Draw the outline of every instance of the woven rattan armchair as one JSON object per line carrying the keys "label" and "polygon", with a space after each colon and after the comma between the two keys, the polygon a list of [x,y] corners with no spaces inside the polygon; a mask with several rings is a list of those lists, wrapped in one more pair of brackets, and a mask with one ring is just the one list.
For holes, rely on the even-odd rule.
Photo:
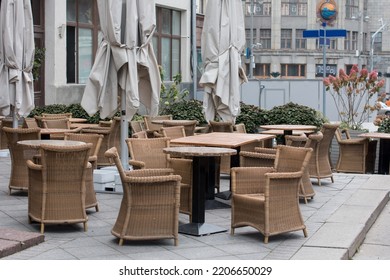
{"label": "woven rattan armchair", "polygon": [[311,178],[316,178],[318,182],[318,185],[321,185],[321,179],[330,178],[332,183],[334,182],[331,164],[330,161],[330,147],[336,131],[340,124],[330,124],[328,123],[323,125],[320,132],[321,132],[323,136],[322,140],[318,144],[316,149],[313,153],[312,159],[309,164],[309,173]]}
{"label": "woven rattan armchair", "polygon": [[36,140],[40,139],[40,128],[15,128],[3,127],[4,134],[8,140],[8,145],[10,153],[11,161],[11,171],[9,183],[9,193],[10,195],[12,190],[17,190],[28,191],[28,171],[26,161],[30,159],[31,161],[35,155],[39,154],[39,149],[17,144],[18,141],[27,140]]}
{"label": "woven rattan armchair", "polygon": [[170,127],[163,127],[161,128],[161,132],[163,137],[167,137],[171,139],[181,138],[182,137],[186,137],[186,132],[184,126],[174,126]]}
{"label": "woven rattan armchair", "polygon": [[139,132],[144,131],[146,130],[145,126],[144,121],[132,121],[130,122],[131,132],[133,134]]}
{"label": "woven rattan armchair", "polygon": [[41,233],[44,233],[45,224],[64,224],[83,223],[85,232],[87,229],[87,222],[88,218],[85,209],[85,181],[87,172],[89,152],[93,144],[83,144],[76,146],[65,146],[41,145],[40,149],[41,159],[41,164],[36,164],[29,160],[26,162],[29,170],[29,177],[28,214],[30,222],[35,221],[40,223]]}
{"label": "woven rattan armchair", "polygon": [[93,181],[93,173],[97,166],[97,156],[100,149],[103,138],[103,135],[99,134],[94,134],[66,133],[64,140],[81,141],[87,143],[91,143],[92,145],[89,155],[88,160],[91,164],[91,168],[89,168],[86,177],[86,186],[85,207],[86,209],[93,208],[93,206],[98,213],[99,208]]}
{"label": "woven rattan armchair", "polygon": [[9,127],[12,128],[13,126],[13,122],[12,118],[4,118],[0,120],[0,149],[8,149],[8,148],[7,135],[6,137],[4,130],[1,128],[5,127]]}
{"label": "woven rattan armchair", "polygon": [[146,139],[128,138],[126,141],[130,155],[129,164],[133,166],[134,169],[161,169],[163,168],[168,169],[175,174],[182,176],[181,185],[181,189],[180,212],[184,214],[188,214],[191,222],[192,216],[192,185],[193,187],[192,178],[193,176],[192,171],[192,159],[172,158],[167,154],[163,153],[163,149],[170,146],[170,138],[150,138]]}
{"label": "woven rattan armchair", "polygon": [[269,237],[275,235],[288,232],[303,230],[304,236],[307,236],[306,228],[300,212],[298,193],[300,184],[304,170],[308,163],[313,149],[297,147],[283,146],[278,146],[275,161],[276,168],[270,167],[238,167],[232,168],[231,179],[232,183],[231,234],[233,235],[236,228],[250,226],[261,232],[264,236],[264,243],[268,243]]}
{"label": "woven rattan armchair", "polygon": [[116,149],[114,146],[104,154],[113,161],[114,161],[118,169],[122,183],[123,189],[123,196],[119,212],[115,223],[111,233],[119,239],[119,245],[122,245],[124,240],[141,240],[164,239],[173,239],[176,247],[178,244],[178,221],[180,198],[180,183],[181,177],[178,175],[171,175],[170,170],[164,169],[146,169],[140,170],[124,171]]}
{"label": "woven rattan armchair", "polygon": [[163,120],[163,127],[170,127],[179,126],[183,126],[183,127],[185,131],[185,136],[190,136],[194,135],[196,126],[198,123],[198,121],[196,120],[182,120],[174,121],[176,120],[171,120],[168,122],[164,122]]}
{"label": "woven rattan armchair", "polygon": [[89,128],[83,128],[81,131],[82,134],[86,133],[93,134],[99,134],[104,135],[103,140],[98,153],[97,166],[99,167],[110,166],[114,164],[107,159],[104,155],[105,151],[112,147],[116,147],[119,152],[120,150],[120,123],[121,125],[120,117],[114,117],[110,123],[110,126],[106,127],[102,126],[103,127]]}
{"label": "woven rattan armchair", "polygon": [[[336,138],[339,145],[339,156],[338,161],[336,167],[336,172],[369,173],[374,173],[375,165],[376,154],[377,140],[371,140],[367,138],[351,138],[349,131],[345,129],[344,130],[336,129]],[[343,138],[343,134],[345,135]]]}
{"label": "woven rattan armchair", "polygon": [[151,138],[155,136],[154,134],[155,132],[159,133],[161,128],[163,127],[162,121],[161,123],[153,123],[154,120],[162,120],[160,121],[167,120],[172,120],[172,115],[163,115],[155,116],[153,117],[148,115],[144,115],[143,117],[146,130],[148,134],[148,138],[149,136]]}
{"label": "woven rattan armchair", "polygon": [[39,126],[36,119],[34,118],[24,118],[23,125],[24,128],[39,128]]}

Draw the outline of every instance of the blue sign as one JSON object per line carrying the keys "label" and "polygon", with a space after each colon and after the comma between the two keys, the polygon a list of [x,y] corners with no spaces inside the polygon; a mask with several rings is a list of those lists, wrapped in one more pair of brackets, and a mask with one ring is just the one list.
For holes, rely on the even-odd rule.
{"label": "blue sign", "polygon": [[329,37],[327,38],[334,37],[345,37],[347,36],[346,29],[321,29],[317,30],[304,30],[303,33],[303,37],[306,38],[312,38]]}

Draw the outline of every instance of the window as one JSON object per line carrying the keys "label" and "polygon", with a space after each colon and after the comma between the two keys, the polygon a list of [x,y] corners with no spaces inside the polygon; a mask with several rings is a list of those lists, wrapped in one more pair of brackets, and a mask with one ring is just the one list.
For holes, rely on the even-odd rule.
{"label": "window", "polygon": [[67,43],[67,67],[66,71],[67,75],[67,83],[76,83],[85,84],[89,76],[92,67],[95,54],[97,49],[98,39],[98,32],[99,22],[96,1],[90,0],[67,0],[67,26],[66,30],[67,40],[66,45]]}
{"label": "window", "polygon": [[[374,52],[381,52],[382,50],[382,32],[381,32],[377,33],[377,34],[374,39],[373,46]],[[373,31],[371,34],[371,38],[374,33]]]}
{"label": "window", "polygon": [[351,44],[351,50],[357,50],[358,48],[358,32],[353,31],[352,33]]}
{"label": "window", "polygon": [[306,40],[307,39],[303,38],[303,31],[305,30],[301,29],[297,29],[296,32],[296,49],[306,49]]}
{"label": "window", "polygon": [[256,63],[255,66],[253,73],[255,77],[262,78],[271,76],[270,75],[270,64],[264,64]]}
{"label": "window", "polygon": [[290,29],[282,29],[281,32],[281,49],[291,49],[292,47],[292,30]]}
{"label": "window", "polygon": [[346,3],[346,17],[347,19],[351,19],[352,17],[356,17],[359,13],[359,0],[347,0]]}
{"label": "window", "polygon": [[261,47],[264,49],[271,49],[271,29],[260,29],[260,39]]}
{"label": "window", "polygon": [[347,50],[351,50],[351,42],[350,44],[351,36],[351,32],[349,31],[346,32],[346,37],[344,41],[344,49]]}
{"label": "window", "polygon": [[196,0],[196,12],[200,14],[204,14],[205,6],[204,0]]}
{"label": "window", "polygon": [[160,7],[156,7],[156,14],[157,26],[155,34],[154,32],[153,45],[155,50],[158,64],[162,65],[164,73],[164,80],[173,80],[173,76],[180,73],[180,60],[181,36],[181,13],[178,11]]}
{"label": "window", "polygon": [[[247,47],[251,47],[251,29],[247,29],[245,30],[246,34],[246,45]],[[253,29],[253,42],[255,45],[256,37],[256,31],[257,30]]]}
{"label": "window", "polygon": [[[271,1],[258,1],[254,0],[253,7],[253,15],[258,16],[270,16],[271,14]],[[243,2],[245,14],[246,16],[250,16],[252,14],[251,11],[251,1],[247,1]]]}
{"label": "window", "polygon": [[281,76],[284,77],[305,77],[306,75],[306,65],[302,64],[281,64]]}
{"label": "window", "polygon": [[307,1],[305,0],[282,0],[281,7],[281,12],[282,16],[306,16],[307,14]]}

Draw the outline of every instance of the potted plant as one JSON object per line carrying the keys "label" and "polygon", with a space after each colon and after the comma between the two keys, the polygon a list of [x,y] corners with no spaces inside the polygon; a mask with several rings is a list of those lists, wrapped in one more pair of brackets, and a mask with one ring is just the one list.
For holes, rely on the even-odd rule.
{"label": "potted plant", "polygon": [[323,80],[323,82],[327,92],[329,92],[334,100],[342,126],[349,129],[356,130],[361,129],[363,123],[372,111],[376,110],[375,106],[371,106],[370,102],[373,97],[376,97],[381,88],[384,86],[384,80],[379,80],[377,71],[373,71],[369,73],[367,69],[363,69],[359,70],[355,64],[348,76],[343,69],[340,69],[338,76],[333,76],[331,75]]}

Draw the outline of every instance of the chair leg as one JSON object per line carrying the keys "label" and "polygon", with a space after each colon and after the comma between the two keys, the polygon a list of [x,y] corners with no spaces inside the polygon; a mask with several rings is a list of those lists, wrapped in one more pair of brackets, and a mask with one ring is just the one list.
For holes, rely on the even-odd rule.
{"label": "chair leg", "polygon": [[86,232],[88,228],[87,223],[88,222],[84,222],[83,224],[84,228],[84,232]]}
{"label": "chair leg", "polygon": [[318,185],[321,186],[321,182],[320,178],[316,179],[318,180]]}
{"label": "chair leg", "polygon": [[44,232],[44,223],[41,223],[40,231],[42,235]]}
{"label": "chair leg", "polygon": [[306,228],[303,229],[304,237],[305,237],[309,236],[308,235]]}
{"label": "chair leg", "polygon": [[334,183],[334,179],[332,175],[331,178],[331,182]]}
{"label": "chair leg", "polygon": [[123,238],[120,238],[119,241],[119,246],[122,246],[123,244]]}
{"label": "chair leg", "polygon": [[178,246],[178,239],[177,236],[174,240],[174,246]]}
{"label": "chair leg", "polygon": [[264,243],[267,244],[268,244],[269,238],[270,237],[266,236],[264,238]]}
{"label": "chair leg", "polygon": [[234,235],[235,231],[235,230],[232,226],[231,228],[231,232],[230,230],[231,235]]}
{"label": "chair leg", "polygon": [[99,208],[98,203],[95,207],[96,212],[99,212]]}

